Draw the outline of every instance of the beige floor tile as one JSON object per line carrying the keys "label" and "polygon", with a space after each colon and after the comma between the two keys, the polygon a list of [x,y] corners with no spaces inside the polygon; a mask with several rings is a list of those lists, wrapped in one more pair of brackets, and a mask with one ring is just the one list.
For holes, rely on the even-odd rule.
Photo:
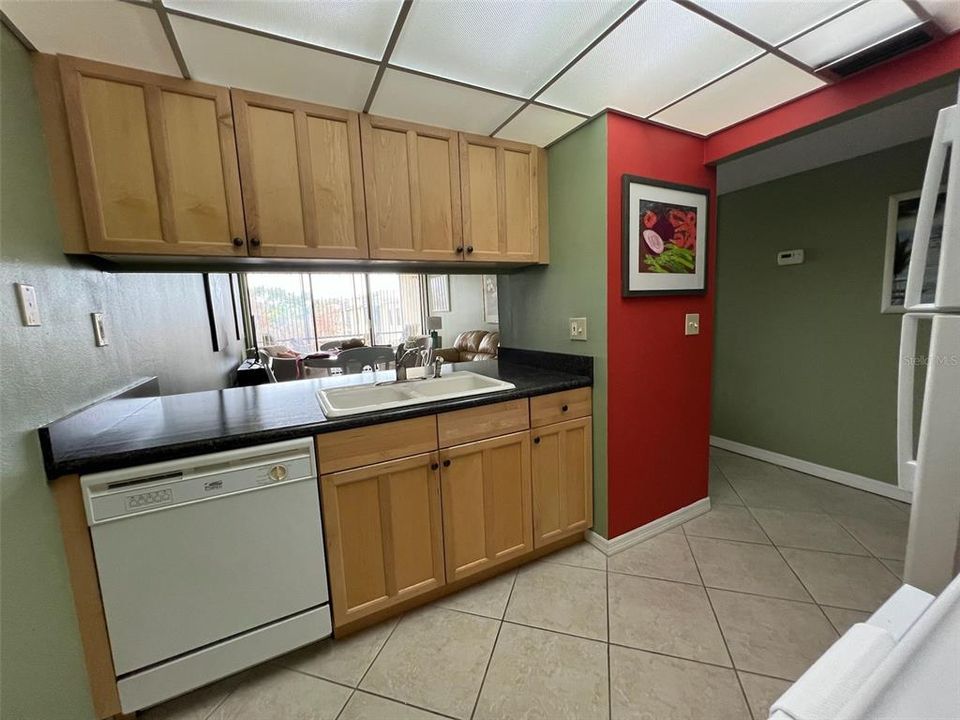
{"label": "beige floor tile", "polygon": [[474,717],[478,720],[550,720],[566,718],[573,720],[601,720],[608,717],[607,646],[599,642],[511,624],[503,624],[490,664]]}
{"label": "beige floor tile", "polygon": [[787,681],[749,673],[739,672],[739,676],[751,711],[755,720],[768,720],[770,706],[792,685]]}
{"label": "beige floor tile", "polygon": [[781,557],[776,547],[704,538],[689,537],[690,545],[706,586],[711,587],[758,594],[766,596],[809,601],[810,597],[789,567]]}
{"label": "beige floor tile", "polygon": [[779,474],[771,474],[767,477],[754,477],[750,476],[738,479],[728,478],[746,505],[752,508],[766,508],[807,511],[819,511],[823,508],[811,484],[787,477],[777,468]]}
{"label": "beige floor tile", "polygon": [[361,683],[363,689],[423,708],[460,718],[468,718],[480,689],[484,671],[492,651],[499,625],[496,620],[434,607],[429,607],[404,617]]}
{"label": "beige floor tile", "polygon": [[909,517],[899,514],[892,516],[867,518],[838,515],[836,519],[845,528],[862,544],[872,553],[880,558],[886,559],[903,560],[905,556],[905,551],[909,526]]}
{"label": "beige floor tile", "polygon": [[743,720],[748,720],[750,715],[734,671],[693,662],[610,645],[611,701],[611,719],[616,720]]}
{"label": "beige floor tile", "polygon": [[769,544],[769,539],[746,508],[729,505],[716,505],[708,512],[684,524],[684,530],[688,536],[697,536]]}
{"label": "beige floor tile", "polygon": [[608,557],[608,567],[609,571],[700,584],[700,578],[686,539],[682,532],[665,532]]}
{"label": "beige floor tile", "polygon": [[581,542],[553,553],[544,557],[544,561],[600,570],[605,570],[607,558],[605,554],[589,543]]}
{"label": "beige floor tile", "polygon": [[209,720],[263,720],[267,718],[282,718],[286,720],[334,720],[345,705],[352,691],[340,685],[283,668],[270,667],[246,680],[214,711]]}
{"label": "beige floor tile", "polygon": [[785,548],[781,550],[785,558],[818,603],[845,608],[872,612],[880,606],[901,584],[898,578],[876,559]]}
{"label": "beige floor tile", "polygon": [[713,461],[721,471],[723,475],[736,489],[740,481],[752,479],[757,480],[763,480],[783,478],[781,467],[769,463],[733,453],[726,453],[712,457]]}
{"label": "beige floor tile", "polygon": [[709,473],[709,495],[712,503],[716,504],[743,505],[743,502],[715,464],[711,463]]}
{"label": "beige floor tile", "polygon": [[792,680],[796,679],[837,639],[837,633],[816,605],[787,600],[761,597],[719,590],[708,591],[737,670],[765,674]]}
{"label": "beige floor tile", "polygon": [[511,571],[437,600],[435,604],[441,607],[498,619],[502,619],[516,575],[516,571]]}
{"label": "beige floor tile", "polygon": [[842,635],[851,627],[855,624],[864,622],[870,617],[871,613],[862,611],[822,606],[824,612],[839,634]]}
{"label": "beige floor tile", "polygon": [[350,699],[337,720],[441,720],[442,716],[407,705],[366,693],[358,690]]}
{"label": "beige floor tile", "polygon": [[869,555],[866,550],[828,514],[822,513],[757,508],[753,510],[753,514],[775,545],[789,547],[837,552],[860,555]]}
{"label": "beige floor tile", "polygon": [[888,499],[891,504],[897,509],[901,512],[909,516],[911,512],[911,504]]}
{"label": "beige floor tile", "polygon": [[884,497],[834,482],[809,476],[786,468],[784,472],[787,477],[804,483],[813,490],[823,510],[832,515],[843,515],[866,518],[891,518],[895,520],[903,517],[903,513],[895,507],[893,503]]}
{"label": "beige floor tile", "polygon": [[204,687],[144,711],[139,717],[143,720],[205,720],[244,679],[246,674],[240,674]]}
{"label": "beige floor tile", "polygon": [[275,661],[278,665],[310,674],[319,677],[356,687],[396,625],[397,619],[391,619],[340,640],[328,639],[281,657]]}
{"label": "beige floor tile", "polygon": [[522,624],[550,630],[555,630],[594,639],[607,640],[606,587],[606,572],[540,561],[520,570],[506,612],[505,619]]}
{"label": "beige floor tile", "polygon": [[721,634],[704,589],[700,586],[625,575],[609,574],[610,642],[637,648],[704,662],[730,666],[730,660]]}
{"label": "beige floor tile", "polygon": [[902,580],[904,575],[905,565],[904,561],[882,558],[881,561],[884,565],[900,579]]}

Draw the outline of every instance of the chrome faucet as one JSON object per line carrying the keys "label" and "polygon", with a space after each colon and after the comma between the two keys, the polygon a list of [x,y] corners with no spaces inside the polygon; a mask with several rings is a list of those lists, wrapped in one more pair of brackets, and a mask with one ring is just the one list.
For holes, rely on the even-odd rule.
{"label": "chrome faucet", "polygon": [[[396,349],[395,360],[397,381],[407,381],[407,371],[408,367],[418,365],[417,360],[422,360],[421,352],[419,348],[406,348],[404,343],[400,343]],[[413,358],[414,362],[408,366],[408,358]]]}

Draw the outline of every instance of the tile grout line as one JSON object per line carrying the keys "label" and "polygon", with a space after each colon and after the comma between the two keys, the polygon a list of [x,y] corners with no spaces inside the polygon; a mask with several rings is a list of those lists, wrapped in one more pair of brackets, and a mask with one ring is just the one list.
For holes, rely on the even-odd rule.
{"label": "tile grout line", "polygon": [[339,720],[345,710],[347,706],[356,694],[357,690],[352,688],[351,691],[345,702],[333,720]]}
{"label": "tile grout line", "polygon": [[394,625],[387,637],[377,651],[372,660],[357,682],[355,688],[360,690],[360,686],[386,646],[403,621],[406,617],[406,614],[402,614]]}
{"label": "tile grout line", "polygon": [[504,606],[503,617],[500,618],[496,634],[483,674],[471,712],[469,716],[469,720],[473,720],[476,713],[480,697],[483,691],[487,676],[499,639],[505,621],[504,618],[506,615],[519,574],[519,568],[514,575],[513,581],[508,595],[506,604]]}
{"label": "tile grout line", "polygon": [[610,582],[609,559],[605,554],[604,558],[606,599],[606,623],[607,627],[606,638],[607,679],[608,693],[608,720],[612,720],[612,683],[611,660],[611,643],[612,639],[610,627]]}

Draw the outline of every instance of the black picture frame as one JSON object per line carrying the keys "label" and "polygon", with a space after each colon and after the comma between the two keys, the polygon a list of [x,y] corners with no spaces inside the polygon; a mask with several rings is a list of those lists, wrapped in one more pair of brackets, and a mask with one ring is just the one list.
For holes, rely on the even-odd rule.
{"label": "black picture frame", "polygon": [[[705,295],[708,287],[709,271],[710,189],[697,186],[669,182],[637,175],[623,174],[621,181],[621,297],[663,296],[678,295]],[[631,271],[633,261],[640,259],[631,257],[631,239],[630,235],[631,211],[630,193],[632,185],[640,185],[662,190],[675,191],[692,195],[703,204],[702,213],[705,223],[698,223],[698,237],[695,247],[700,251],[696,254],[697,262],[702,268],[701,279],[696,287],[682,288],[631,288]],[[669,274],[650,273],[650,277],[662,277]],[[699,235],[699,228],[703,228],[703,237],[701,242]],[[675,274],[680,278],[687,277],[691,274]],[[639,214],[639,207],[635,208]]]}

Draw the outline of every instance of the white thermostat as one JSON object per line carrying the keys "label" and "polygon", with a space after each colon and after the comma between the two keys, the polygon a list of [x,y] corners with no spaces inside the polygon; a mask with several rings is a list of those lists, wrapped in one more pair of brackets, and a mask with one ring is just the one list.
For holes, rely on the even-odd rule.
{"label": "white thermostat", "polygon": [[804,249],[795,249],[793,250],[787,250],[778,252],[777,257],[777,264],[781,266],[801,264],[804,262]]}

